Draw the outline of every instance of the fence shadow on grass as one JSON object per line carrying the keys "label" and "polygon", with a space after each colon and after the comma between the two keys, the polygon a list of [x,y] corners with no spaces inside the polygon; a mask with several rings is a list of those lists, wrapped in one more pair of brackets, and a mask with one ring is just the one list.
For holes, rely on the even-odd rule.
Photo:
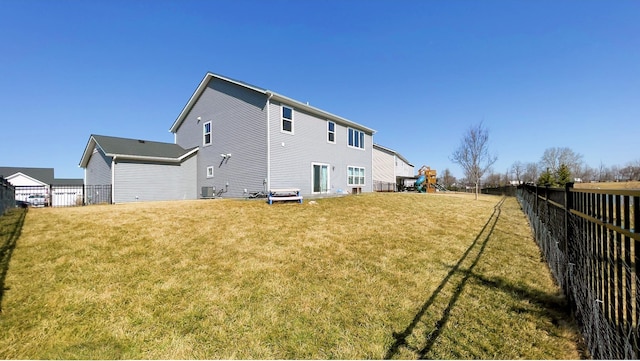
{"label": "fence shadow on grass", "polygon": [[28,208],[17,208],[8,212],[0,217],[0,315],[2,312],[2,304],[4,292],[9,289],[5,287],[5,280],[8,270],[11,257],[17,241],[20,236]]}
{"label": "fence shadow on grass", "polygon": [[[451,269],[433,293],[422,306],[408,326],[400,333],[393,332],[395,341],[389,348],[386,353],[384,359],[390,359],[399,352],[400,347],[407,347],[418,354],[420,358],[424,358],[431,349],[435,343],[449,319],[451,310],[457,301],[484,251],[490,237],[494,230],[499,218],[501,212],[501,208],[506,198],[504,196],[496,205],[493,212],[477,236],[458,261]],[[428,335],[425,346],[420,349],[416,349],[407,345],[407,340],[426,312],[449,282],[452,276],[458,272],[462,264],[477,245],[482,238],[482,245],[472,263],[465,273],[465,275],[456,288],[455,292],[452,296],[440,319],[436,322],[434,331]]]}

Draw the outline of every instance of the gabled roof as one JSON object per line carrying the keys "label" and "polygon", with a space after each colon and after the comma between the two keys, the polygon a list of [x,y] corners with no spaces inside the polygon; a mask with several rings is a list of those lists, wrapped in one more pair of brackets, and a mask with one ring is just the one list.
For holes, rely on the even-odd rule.
{"label": "gabled roof", "polygon": [[185,149],[176,144],[144,140],[95,135],[91,135],[79,164],[81,168],[86,168],[95,147],[99,147],[106,156],[113,157],[117,159],[121,159],[156,162],[179,163],[185,158],[196,152],[198,148]]}
{"label": "gabled roof", "polygon": [[272,91],[210,72],[208,72],[202,80],[188,101],[171,127],[169,131],[175,134],[189,113],[192,108],[205,90],[212,79],[217,79],[229,82],[263,94],[269,98],[278,101],[323,118],[351,127],[364,131],[366,133],[375,134],[376,131],[372,129],[320,109],[290,98]]}
{"label": "gabled roof", "polygon": [[414,165],[409,162],[406,158],[401,155],[401,154],[394,150],[374,143],[373,145],[374,149],[376,148],[380,150],[382,150],[392,154],[398,157],[399,158],[407,164],[413,167]]}
{"label": "gabled roof", "polygon": [[67,178],[57,178],[51,183],[52,185],[65,186],[80,186],[84,185],[84,180],[80,178],[79,179],[75,178],[71,179]]}
{"label": "gabled roof", "polygon": [[82,178],[67,179],[69,178],[54,178],[54,168],[37,168],[15,167],[0,167],[0,176],[6,179],[15,175],[22,175],[34,181],[49,185],[77,185],[82,186],[84,182]]}
{"label": "gabled roof", "polygon": [[46,184],[51,184],[54,180],[54,168],[38,168],[16,167],[0,167],[0,174],[3,178],[7,178],[11,176],[16,174],[21,173],[35,180],[42,182]]}

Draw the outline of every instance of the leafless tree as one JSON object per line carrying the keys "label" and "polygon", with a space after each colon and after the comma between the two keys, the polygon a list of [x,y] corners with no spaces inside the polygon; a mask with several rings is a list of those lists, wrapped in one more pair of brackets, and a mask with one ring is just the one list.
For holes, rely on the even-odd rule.
{"label": "leafless tree", "polygon": [[451,161],[460,165],[463,169],[465,176],[471,181],[475,183],[475,198],[478,199],[480,181],[484,175],[496,161],[497,157],[490,154],[488,149],[489,145],[489,134],[487,129],[483,127],[482,121],[477,125],[471,126],[463,137],[459,146],[454,152],[451,157]]}
{"label": "leafless tree", "polygon": [[597,170],[597,174],[596,178],[598,182],[601,182],[605,180],[606,179],[606,175],[609,171],[602,161],[601,161],[599,165]]}
{"label": "leafless tree", "polygon": [[511,172],[515,178],[515,180],[520,184],[522,181],[521,177],[522,178],[525,172],[525,166],[522,162],[518,161],[515,161],[511,167]]}
{"label": "leafless tree", "polygon": [[450,189],[453,184],[456,183],[456,179],[448,168],[447,168],[443,171],[443,175],[441,177],[441,181],[444,187],[448,189]]}
{"label": "leafless tree", "polygon": [[609,181],[617,181],[621,180],[622,176],[621,177],[620,167],[616,165],[614,165],[610,167]]}
{"label": "leafless tree", "polygon": [[522,178],[523,178],[523,182],[528,183],[534,183],[538,180],[539,174],[539,167],[537,163],[527,163],[525,166],[525,171]]}
{"label": "leafless tree", "polygon": [[501,184],[502,175],[500,174],[492,172],[486,176],[484,182],[484,187],[487,188],[487,187],[492,188],[499,187]]}
{"label": "leafless tree", "polygon": [[590,182],[598,178],[597,177],[598,170],[587,165],[581,167],[580,172],[576,176],[582,180],[582,182]]}
{"label": "leafless tree", "polygon": [[561,164],[565,164],[569,169],[571,174],[575,175],[580,173],[580,168],[582,165],[582,155],[575,152],[569,148],[565,147],[553,147],[545,150],[540,162],[540,165],[543,170],[548,169],[550,173],[554,174],[558,171]]}
{"label": "leafless tree", "polygon": [[627,163],[626,166],[620,169],[620,175],[622,176],[622,180],[640,180],[640,160],[635,161]]}

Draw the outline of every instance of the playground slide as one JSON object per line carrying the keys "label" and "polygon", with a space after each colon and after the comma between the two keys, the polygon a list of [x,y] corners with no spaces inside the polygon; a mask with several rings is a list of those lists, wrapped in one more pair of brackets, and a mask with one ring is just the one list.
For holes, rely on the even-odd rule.
{"label": "playground slide", "polygon": [[425,193],[426,192],[425,183],[426,177],[425,175],[421,175],[415,182],[416,190],[421,193]]}

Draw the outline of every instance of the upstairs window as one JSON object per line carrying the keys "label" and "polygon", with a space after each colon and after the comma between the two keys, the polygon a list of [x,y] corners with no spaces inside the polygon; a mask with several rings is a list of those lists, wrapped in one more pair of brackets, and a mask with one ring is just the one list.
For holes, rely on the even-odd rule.
{"label": "upstairs window", "polygon": [[212,142],[211,122],[207,122],[203,124],[203,145],[210,145],[213,143]]}
{"label": "upstairs window", "polygon": [[283,132],[292,133],[293,133],[293,109],[285,106],[282,106],[282,128],[281,128]]}
{"label": "upstairs window", "polygon": [[328,121],[327,124],[327,141],[330,143],[335,143],[335,123],[331,121]]}
{"label": "upstairs window", "polygon": [[351,147],[363,149],[365,148],[365,136],[364,138],[365,133],[361,131],[350,128],[348,130],[348,145]]}

